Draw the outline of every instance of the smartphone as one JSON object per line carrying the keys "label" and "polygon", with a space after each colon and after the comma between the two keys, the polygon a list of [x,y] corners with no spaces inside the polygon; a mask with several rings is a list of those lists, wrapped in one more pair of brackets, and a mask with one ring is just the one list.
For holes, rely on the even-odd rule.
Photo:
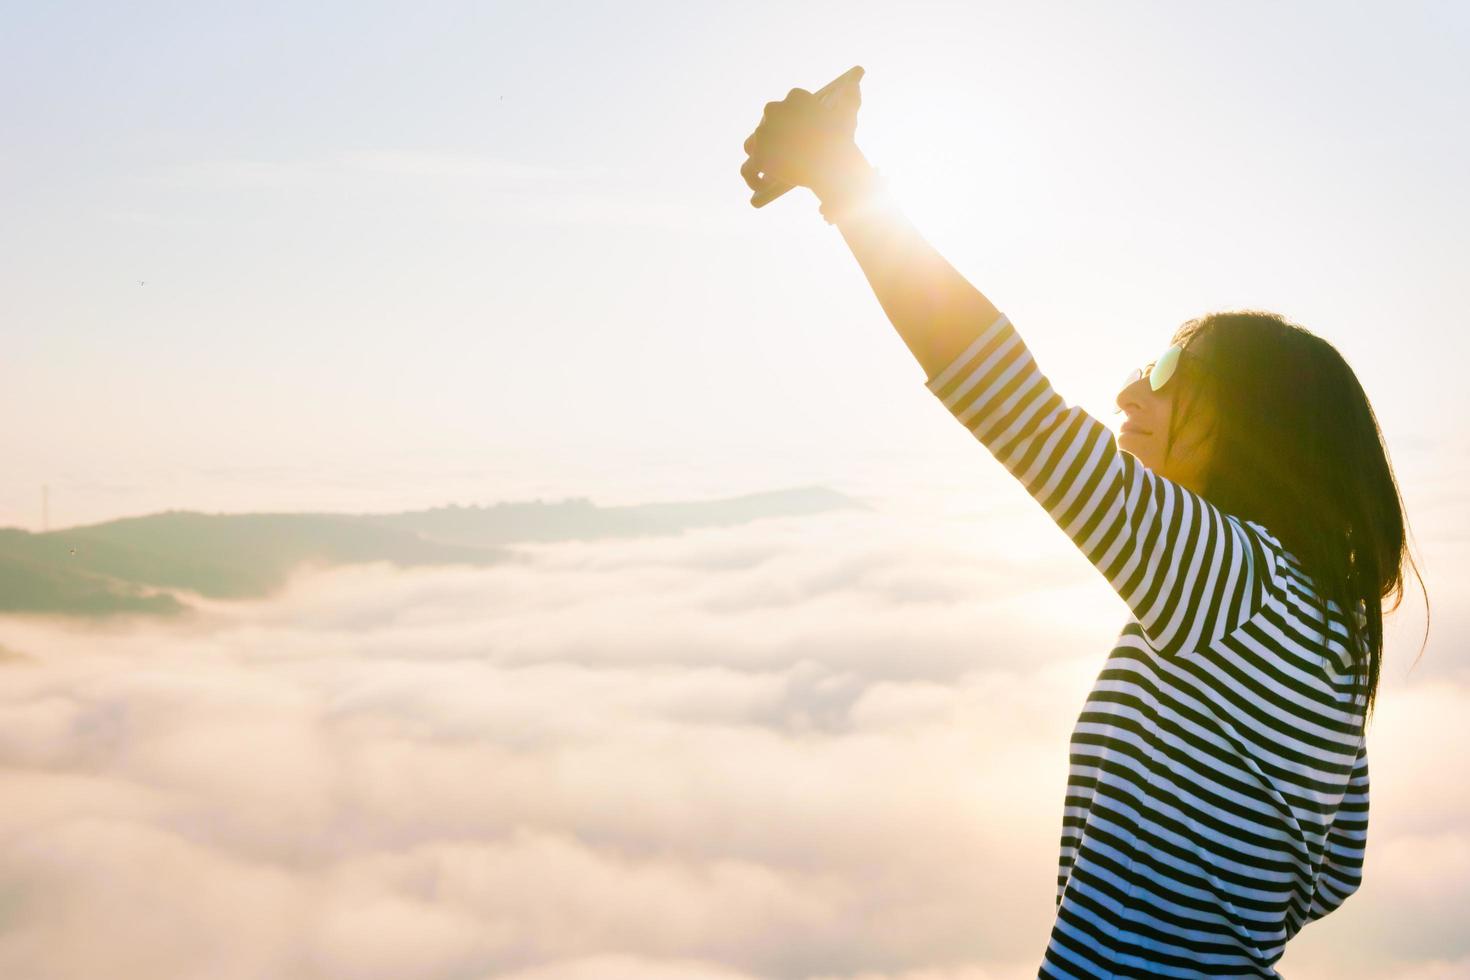
{"label": "smartphone", "polygon": [[[865,71],[861,66],[855,66],[833,80],[813,94],[823,105],[830,106],[845,86],[857,83],[862,77]],[[756,208],[762,207],[793,189],[793,185],[778,182],[767,186],[762,190],[754,192],[750,202]]]}

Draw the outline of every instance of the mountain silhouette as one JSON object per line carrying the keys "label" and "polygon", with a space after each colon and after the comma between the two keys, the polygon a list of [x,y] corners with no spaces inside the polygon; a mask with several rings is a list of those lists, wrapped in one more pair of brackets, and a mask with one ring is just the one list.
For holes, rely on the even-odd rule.
{"label": "mountain silhouette", "polygon": [[177,510],[42,533],[0,528],[0,612],[98,617],[119,614],[180,615],[191,608],[172,590],[183,590],[214,599],[263,598],[277,591],[301,563],[337,565],[385,561],[401,567],[456,565],[484,566],[521,558],[509,545],[521,542],[549,542],[679,534],[688,529],[734,525],[769,517],[797,516],[867,506],[833,490],[810,487],[713,500],[598,507],[585,497],[553,503],[536,501],[382,514],[209,514]]}

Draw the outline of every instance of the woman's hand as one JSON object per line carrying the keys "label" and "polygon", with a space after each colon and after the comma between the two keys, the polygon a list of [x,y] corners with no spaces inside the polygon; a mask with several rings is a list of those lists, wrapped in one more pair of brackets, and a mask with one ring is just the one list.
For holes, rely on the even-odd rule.
{"label": "woman's hand", "polygon": [[802,89],[792,89],[784,100],[767,103],[761,122],[743,145],[748,156],[740,173],[753,191],[761,192],[774,183],[808,187],[822,197],[824,190],[840,182],[862,156],[855,143],[856,115],[861,102],[859,83],[853,82],[843,87],[831,105],[823,105],[812,92]]}

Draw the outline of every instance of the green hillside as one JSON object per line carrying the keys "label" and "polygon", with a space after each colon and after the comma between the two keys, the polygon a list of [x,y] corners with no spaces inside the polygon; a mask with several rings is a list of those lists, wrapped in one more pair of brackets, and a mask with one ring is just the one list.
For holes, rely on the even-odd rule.
{"label": "green hillside", "polygon": [[445,565],[483,566],[515,558],[508,544],[676,534],[692,528],[737,524],[768,517],[793,516],[864,506],[840,494],[820,488],[806,488],[700,502],[675,502],[600,508],[583,498],[559,502],[503,503],[487,507],[447,507],[393,514],[209,514],[175,511],[36,534],[13,528],[0,529],[0,612],[100,616],[120,614],[175,615],[188,611],[187,598],[173,594],[179,589],[215,599],[262,598],[276,592],[304,561],[327,565],[386,562],[402,567]]}

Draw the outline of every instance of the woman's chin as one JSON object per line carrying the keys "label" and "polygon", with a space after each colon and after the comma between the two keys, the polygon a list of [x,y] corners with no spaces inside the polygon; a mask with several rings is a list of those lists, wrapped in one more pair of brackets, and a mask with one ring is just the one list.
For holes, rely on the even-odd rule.
{"label": "woman's chin", "polygon": [[1134,456],[1147,468],[1152,468],[1144,439],[1136,434],[1128,432],[1124,432],[1117,435],[1116,442],[1119,449]]}

